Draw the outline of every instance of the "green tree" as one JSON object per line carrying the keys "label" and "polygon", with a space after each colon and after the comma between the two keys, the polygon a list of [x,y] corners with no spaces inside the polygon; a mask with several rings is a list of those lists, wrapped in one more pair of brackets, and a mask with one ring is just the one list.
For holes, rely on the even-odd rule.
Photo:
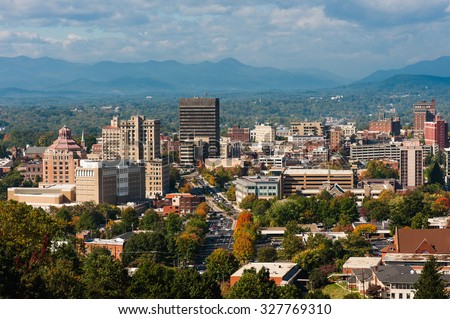
{"label": "green tree", "polygon": [[279,299],[279,294],[275,282],[271,280],[269,275],[269,271],[263,267],[260,271],[256,272],[257,271],[253,268],[245,270],[241,277],[231,288],[226,298],[233,299]]}
{"label": "green tree", "polygon": [[172,289],[176,272],[175,269],[156,263],[152,260],[147,259],[141,263],[136,273],[132,276],[131,283],[127,291],[128,298],[139,299],[171,299],[175,297]]}
{"label": "green tree", "polygon": [[239,205],[240,208],[243,209],[248,210],[252,209],[254,203],[257,199],[257,196],[253,194],[250,194],[243,198],[240,204]]}
{"label": "green tree", "polygon": [[441,277],[440,271],[442,267],[438,265],[436,258],[434,256],[430,256],[428,260],[425,264],[418,280],[415,284],[414,287],[416,290],[414,297],[416,299],[449,299],[449,294],[445,287],[445,281]]}
{"label": "green tree", "polygon": [[375,160],[371,160],[368,164],[364,176],[366,178],[393,178],[397,179],[398,177],[398,171],[386,165],[381,161]]}
{"label": "green tree", "polygon": [[153,209],[149,209],[145,211],[144,215],[140,221],[139,226],[140,229],[145,230],[152,230],[154,231],[163,229],[164,225],[164,221],[162,217],[154,210]]}
{"label": "green tree", "polygon": [[361,299],[361,294],[354,292],[352,293],[351,293],[344,295],[343,299]]}
{"label": "green tree", "polygon": [[239,267],[239,262],[231,252],[224,249],[220,248],[213,251],[206,259],[206,264],[207,272],[218,282],[224,281],[228,281],[230,277]]}
{"label": "green tree", "polygon": [[430,166],[426,171],[427,181],[428,179],[428,184],[438,184],[443,185],[444,183],[444,174],[440,166],[437,162],[433,162]]}
{"label": "green tree", "polygon": [[330,295],[323,293],[324,292],[320,289],[315,289],[317,290],[311,290],[306,294],[305,299],[331,299]]}
{"label": "green tree", "polygon": [[126,290],[128,283],[128,275],[126,270],[119,261],[118,261],[111,256],[109,251],[105,249],[94,249],[87,257],[83,268],[83,272],[81,276],[81,281],[84,287],[85,298],[106,299],[124,298],[124,291]]}
{"label": "green tree", "polygon": [[226,197],[228,201],[236,201],[236,195],[235,193],[236,189],[235,185],[231,185],[227,191],[226,193]]}
{"label": "green tree", "polygon": [[56,259],[50,267],[46,267],[43,276],[46,292],[48,298],[67,299],[73,299],[82,298],[83,294],[83,287],[80,280],[80,276],[75,271],[72,261],[64,259]]}
{"label": "green tree", "polygon": [[155,232],[148,232],[135,234],[129,239],[124,248],[122,257],[124,265],[128,265],[132,263],[142,255],[146,254],[151,256],[157,262],[166,261],[167,255],[167,244],[165,236],[160,232],[153,231]]}
{"label": "green tree", "polygon": [[138,213],[132,208],[128,206],[121,214],[121,221],[125,227],[126,231],[129,231],[137,229],[139,225]]}
{"label": "green tree", "polygon": [[295,254],[305,249],[303,242],[301,238],[292,233],[286,233],[283,238],[281,245],[282,251],[281,249],[280,257],[284,258],[286,260],[291,260]]}
{"label": "green tree", "polygon": [[278,257],[277,254],[277,250],[273,247],[262,247],[258,250],[257,254],[257,258],[258,262],[272,262],[276,261]]}
{"label": "green tree", "polygon": [[411,228],[416,229],[427,229],[429,226],[428,217],[429,216],[420,212],[419,211],[411,220]]}
{"label": "green tree", "polygon": [[214,298],[216,299],[221,297],[219,284],[211,278],[206,274],[200,275],[196,269],[190,268],[185,268],[176,272],[172,288],[172,292],[173,298],[180,299],[209,299]]}
{"label": "green tree", "polygon": [[328,284],[328,279],[326,275],[319,269],[318,270],[317,268],[312,270],[309,276],[309,284],[312,289],[317,289],[322,287]]}

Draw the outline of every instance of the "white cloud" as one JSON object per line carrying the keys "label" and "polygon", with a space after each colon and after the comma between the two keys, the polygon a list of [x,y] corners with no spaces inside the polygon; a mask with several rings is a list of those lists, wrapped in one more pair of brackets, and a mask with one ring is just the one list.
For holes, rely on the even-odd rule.
{"label": "white cloud", "polygon": [[305,29],[313,29],[335,27],[343,27],[352,26],[352,24],[343,20],[330,18],[325,15],[323,6],[319,7],[313,7],[309,8],[301,7],[286,9],[276,9],[272,11],[270,22],[275,25],[287,28],[298,29],[296,28]]}
{"label": "white cloud", "polygon": [[[161,60],[177,60],[189,63],[233,57],[250,64],[283,67],[322,67],[345,73],[366,73],[377,68],[403,66],[406,62],[419,58],[431,58],[450,53],[450,1],[438,0],[269,0],[185,0],[181,1],[145,0],[46,0],[10,0],[0,2],[0,56],[24,55],[47,56],[82,62],[92,62],[100,60],[130,61]],[[417,47],[422,47],[426,43],[427,50],[417,53]]]}

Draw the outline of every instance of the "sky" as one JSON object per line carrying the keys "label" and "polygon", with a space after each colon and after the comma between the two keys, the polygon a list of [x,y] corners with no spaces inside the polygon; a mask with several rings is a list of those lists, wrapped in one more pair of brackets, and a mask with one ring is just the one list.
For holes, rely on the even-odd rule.
{"label": "sky", "polygon": [[284,69],[319,68],[353,79],[361,78],[379,69],[399,68],[423,60],[433,60],[441,56],[450,55],[450,0],[221,0],[59,0],[0,0],[0,56],[11,57],[23,55],[36,58],[46,56],[74,62],[93,63],[100,61],[133,62],[175,60],[185,63],[196,63],[208,60],[213,62],[230,57],[252,66],[271,66]]}

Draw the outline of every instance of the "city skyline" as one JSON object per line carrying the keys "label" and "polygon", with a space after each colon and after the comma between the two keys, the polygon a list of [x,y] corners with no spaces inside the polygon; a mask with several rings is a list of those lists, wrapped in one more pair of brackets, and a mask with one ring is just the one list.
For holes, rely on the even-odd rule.
{"label": "city skyline", "polygon": [[217,61],[229,57],[235,58],[244,63],[256,66],[271,66],[283,69],[320,68],[354,79],[365,76],[379,69],[399,68],[423,60],[432,60],[449,54],[450,0],[417,1],[371,1],[351,0],[343,3],[336,0],[308,1],[294,1],[210,1],[202,2],[190,0],[174,3],[134,0],[128,2],[99,0],[94,2],[84,1],[73,2],[52,0],[45,3],[33,0],[0,3],[0,56],[10,57],[23,55],[33,57],[46,56],[76,62],[92,63],[105,60],[121,62],[133,62],[175,60],[185,63],[196,63],[204,61]]}

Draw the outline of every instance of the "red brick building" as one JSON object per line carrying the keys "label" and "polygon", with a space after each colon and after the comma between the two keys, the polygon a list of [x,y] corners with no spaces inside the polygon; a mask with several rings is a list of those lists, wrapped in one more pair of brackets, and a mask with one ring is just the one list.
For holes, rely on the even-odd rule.
{"label": "red brick building", "polygon": [[31,161],[27,163],[26,162],[25,169],[21,174],[24,178],[25,181],[29,181],[35,183],[41,181],[42,181],[43,173],[43,165],[42,161]]}
{"label": "red brick building", "polygon": [[205,198],[202,196],[196,196],[191,194],[185,193],[174,193],[170,194],[167,194],[165,198],[160,200],[156,200],[155,203],[156,208],[162,209],[163,213],[166,215],[172,212],[183,215],[187,214],[194,213],[196,209],[199,204],[205,201]]}
{"label": "red brick building", "polygon": [[389,119],[385,119],[376,121],[371,121],[369,124],[369,131],[377,131],[391,135],[396,136],[400,135],[400,131],[401,127],[399,118],[387,118]]}
{"label": "red brick building", "polygon": [[433,122],[435,118],[436,111],[434,98],[431,102],[424,101],[418,102],[413,105],[414,115],[414,134],[417,136],[423,136],[425,128],[425,122]]}
{"label": "red brick building", "polygon": [[426,145],[437,145],[441,149],[448,147],[448,124],[444,121],[440,115],[437,115],[434,122],[425,122],[424,131],[424,139]]}
{"label": "red brick building", "polygon": [[227,136],[230,138],[230,142],[235,142],[239,141],[244,143],[250,141],[250,129],[248,128],[241,128],[238,126],[233,126],[232,128],[228,128],[228,132]]}
{"label": "red brick building", "polygon": [[341,147],[342,146],[343,134],[342,130],[339,128],[334,128],[330,130],[330,151],[333,152],[338,151]]}

